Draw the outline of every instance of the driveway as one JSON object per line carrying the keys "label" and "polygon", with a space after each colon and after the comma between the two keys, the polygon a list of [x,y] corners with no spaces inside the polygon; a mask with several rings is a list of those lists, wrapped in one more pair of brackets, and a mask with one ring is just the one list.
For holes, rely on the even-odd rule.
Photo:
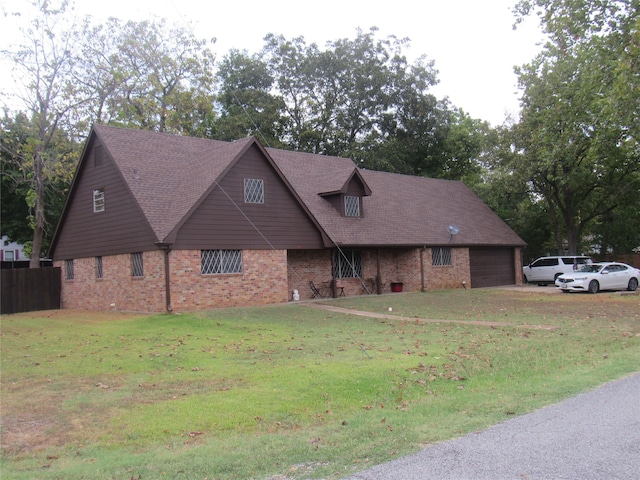
{"label": "driveway", "polygon": [[486,430],[432,446],[412,455],[370,469],[352,476],[347,480],[493,480],[512,479],[516,480],[563,479],[587,480],[640,479],[640,373],[610,383],[562,402],[499,424]]}

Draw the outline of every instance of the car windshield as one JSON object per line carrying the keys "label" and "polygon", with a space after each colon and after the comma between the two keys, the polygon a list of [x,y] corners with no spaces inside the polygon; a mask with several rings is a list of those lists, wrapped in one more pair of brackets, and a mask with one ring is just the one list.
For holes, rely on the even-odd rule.
{"label": "car windshield", "polygon": [[603,265],[597,264],[583,264],[585,265],[581,265],[578,271],[580,272],[595,273],[599,272],[603,267]]}

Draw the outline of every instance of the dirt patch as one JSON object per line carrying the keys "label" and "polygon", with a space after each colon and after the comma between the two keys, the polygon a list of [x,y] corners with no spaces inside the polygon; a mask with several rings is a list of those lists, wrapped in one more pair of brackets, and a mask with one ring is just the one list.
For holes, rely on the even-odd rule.
{"label": "dirt patch", "polygon": [[514,327],[528,329],[553,330],[561,327],[552,325],[519,325],[511,323],[487,321],[472,321],[440,319],[417,318],[410,318],[402,316],[355,310],[323,304],[311,303],[304,303],[303,305],[311,307],[318,308],[343,314],[361,316],[373,318],[378,318],[404,321],[409,320],[422,323],[455,323],[469,325],[496,327]]}

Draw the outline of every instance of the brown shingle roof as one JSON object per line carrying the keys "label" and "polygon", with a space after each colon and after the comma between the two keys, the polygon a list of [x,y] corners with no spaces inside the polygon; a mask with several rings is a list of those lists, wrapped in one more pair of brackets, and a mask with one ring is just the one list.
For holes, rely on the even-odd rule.
{"label": "brown shingle roof", "polygon": [[[339,245],[354,246],[462,245],[471,246],[524,245],[524,241],[462,182],[435,179],[365,170],[358,170],[372,193],[362,199],[362,218],[342,217],[331,205],[328,200],[317,194],[328,191],[337,191],[357,167],[350,159],[314,155],[271,149],[267,150],[331,239]],[[451,224],[459,227],[460,233],[452,237],[447,229]]]}
{"label": "brown shingle roof", "polygon": [[[461,182],[441,180],[357,169],[353,161],[345,158],[317,155],[268,148],[268,153],[317,222],[336,244],[348,246],[492,245],[524,245],[523,241],[492,211]],[[94,130],[110,154],[159,241],[164,241],[211,190],[214,185],[249,144],[258,141],[253,137],[230,143],[220,141],[96,125]],[[320,193],[340,191],[357,171],[373,194],[363,198],[363,217],[342,217]],[[450,224],[460,227],[460,234],[450,238],[447,228]]]}

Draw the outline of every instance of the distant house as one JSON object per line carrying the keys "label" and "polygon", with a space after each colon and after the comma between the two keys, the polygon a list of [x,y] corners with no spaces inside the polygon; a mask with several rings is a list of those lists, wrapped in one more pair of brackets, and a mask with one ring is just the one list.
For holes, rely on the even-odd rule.
{"label": "distant house", "polygon": [[0,251],[0,261],[9,262],[24,261],[28,261],[29,257],[25,255],[24,246],[15,242],[10,242],[7,236],[2,236],[1,240]]}
{"label": "distant house", "polygon": [[287,302],[297,290],[302,300],[321,295],[347,295],[503,285],[521,282],[521,250],[524,243],[507,225],[462,183],[358,169],[351,159],[264,148],[256,138],[227,142],[95,125],[88,139],[49,252],[56,266],[62,267],[62,308],[145,311],[178,311]]}

